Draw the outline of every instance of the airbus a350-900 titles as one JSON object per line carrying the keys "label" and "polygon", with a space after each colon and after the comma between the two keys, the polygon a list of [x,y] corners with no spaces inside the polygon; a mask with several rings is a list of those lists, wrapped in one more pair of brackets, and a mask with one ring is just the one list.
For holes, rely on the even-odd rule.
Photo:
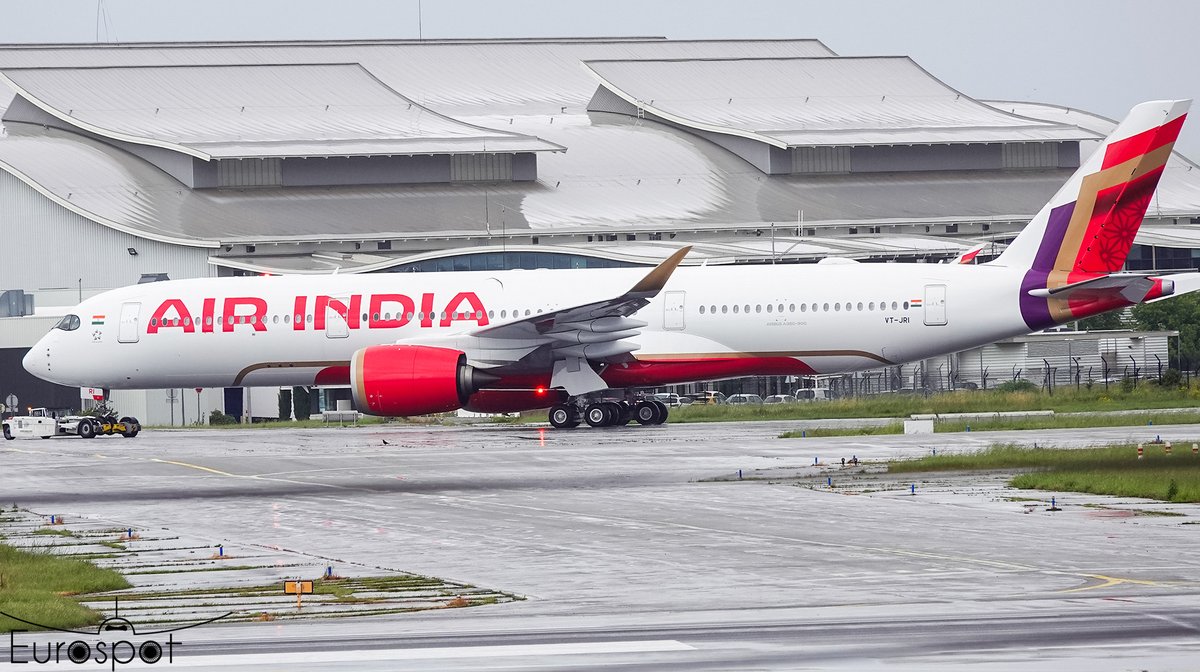
{"label": "airbus a350-900 titles", "polygon": [[[832,374],[887,366],[949,353],[1189,290],[1197,274],[1153,275],[1121,272],[1191,101],[1161,101],[1139,104],[996,260],[982,264],[819,264],[717,267],[679,266],[689,249],[683,248],[654,269],[557,270],[194,279],[140,285],[109,291],[82,302],[29,352],[23,363],[32,374],[56,383],[113,389],[291,385],[350,386],[358,410],[380,416],[410,416],[464,408],[487,412],[548,408],[554,426],[663,423],[667,408],[631,393],[658,386],[752,375]],[[599,401],[605,394],[627,398],[623,403]]]}

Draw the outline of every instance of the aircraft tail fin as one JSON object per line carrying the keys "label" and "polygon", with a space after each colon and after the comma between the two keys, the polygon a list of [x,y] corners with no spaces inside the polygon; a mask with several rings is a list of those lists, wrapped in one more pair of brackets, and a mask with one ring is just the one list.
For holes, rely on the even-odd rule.
{"label": "aircraft tail fin", "polygon": [[1082,165],[995,262],[999,265],[1027,268],[1043,272],[1059,271],[1071,273],[1109,273],[1121,270],[1190,106],[1191,100],[1146,102],[1135,106],[1095,153]]}
{"label": "aircraft tail fin", "polygon": [[1037,329],[1099,312],[1099,304],[1084,310],[1072,310],[1069,301],[1053,299],[1046,291],[1122,270],[1192,101],[1188,100],[1147,102],[1135,106],[1113,132],[1085,162],[992,264],[1027,269],[1021,289],[1022,312],[1030,328]]}

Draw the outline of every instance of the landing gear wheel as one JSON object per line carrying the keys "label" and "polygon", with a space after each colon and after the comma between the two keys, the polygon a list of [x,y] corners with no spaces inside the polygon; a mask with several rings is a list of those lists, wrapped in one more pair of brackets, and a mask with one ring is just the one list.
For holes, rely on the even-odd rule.
{"label": "landing gear wheel", "polygon": [[658,412],[658,414],[654,424],[658,425],[666,423],[669,413],[669,409],[663,402],[656,400],[649,400],[649,402],[655,406]]}
{"label": "landing gear wheel", "polygon": [[633,420],[632,407],[626,402],[610,402],[610,408],[613,413],[613,418],[610,424],[614,426],[624,426]]}
{"label": "landing gear wheel", "polygon": [[558,428],[572,428],[577,427],[580,422],[580,418],[577,408],[572,404],[559,404],[552,407],[549,412],[549,420],[553,427]]}
{"label": "landing gear wheel", "polygon": [[77,429],[78,434],[81,438],[88,439],[94,438],[97,432],[96,427],[90,419],[84,419],[79,421],[78,430]]}
{"label": "landing gear wheel", "polygon": [[611,424],[612,418],[612,413],[608,404],[602,402],[590,404],[585,408],[584,419],[589,426],[594,427],[601,427]]}
{"label": "landing gear wheel", "polygon": [[136,418],[130,417],[122,417],[120,420],[120,424],[124,425],[127,429],[121,435],[127,438],[132,438],[137,436],[141,429],[140,424]]}
{"label": "landing gear wheel", "polygon": [[634,419],[641,425],[659,424],[655,422],[659,415],[659,409],[650,401],[643,400],[636,403],[634,407]]}

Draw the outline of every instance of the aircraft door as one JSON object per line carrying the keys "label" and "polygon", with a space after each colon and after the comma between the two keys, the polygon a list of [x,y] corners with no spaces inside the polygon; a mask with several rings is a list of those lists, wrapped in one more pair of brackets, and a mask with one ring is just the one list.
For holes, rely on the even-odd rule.
{"label": "aircraft door", "polygon": [[[338,297],[330,300],[325,310],[325,334],[329,339],[346,338],[349,336],[349,328],[346,316],[335,307],[347,307],[351,304],[346,297]],[[344,308],[348,313],[349,308]]]}
{"label": "aircraft door", "polygon": [[118,342],[123,343],[135,343],[139,341],[140,331],[139,326],[140,306],[139,302],[123,303],[122,305],[118,325]]}
{"label": "aircraft door", "polygon": [[939,326],[947,324],[946,285],[925,285],[924,308],[924,324],[930,326]]}
{"label": "aircraft door", "polygon": [[664,293],[664,299],[663,328],[666,330],[683,330],[685,325],[684,322],[685,300],[686,292],[682,291],[668,291]]}

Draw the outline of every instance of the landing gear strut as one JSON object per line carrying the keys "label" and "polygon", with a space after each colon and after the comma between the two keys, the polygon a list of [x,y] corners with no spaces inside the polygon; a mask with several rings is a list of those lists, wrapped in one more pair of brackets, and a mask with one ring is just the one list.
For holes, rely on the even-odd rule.
{"label": "landing gear strut", "polygon": [[556,428],[572,428],[578,426],[582,420],[592,427],[624,426],[635,420],[639,425],[655,425],[662,424],[667,420],[668,410],[665,404],[656,400],[642,399],[634,402],[622,401],[599,401],[585,404],[580,400],[574,400],[553,406],[549,412],[549,422]]}

